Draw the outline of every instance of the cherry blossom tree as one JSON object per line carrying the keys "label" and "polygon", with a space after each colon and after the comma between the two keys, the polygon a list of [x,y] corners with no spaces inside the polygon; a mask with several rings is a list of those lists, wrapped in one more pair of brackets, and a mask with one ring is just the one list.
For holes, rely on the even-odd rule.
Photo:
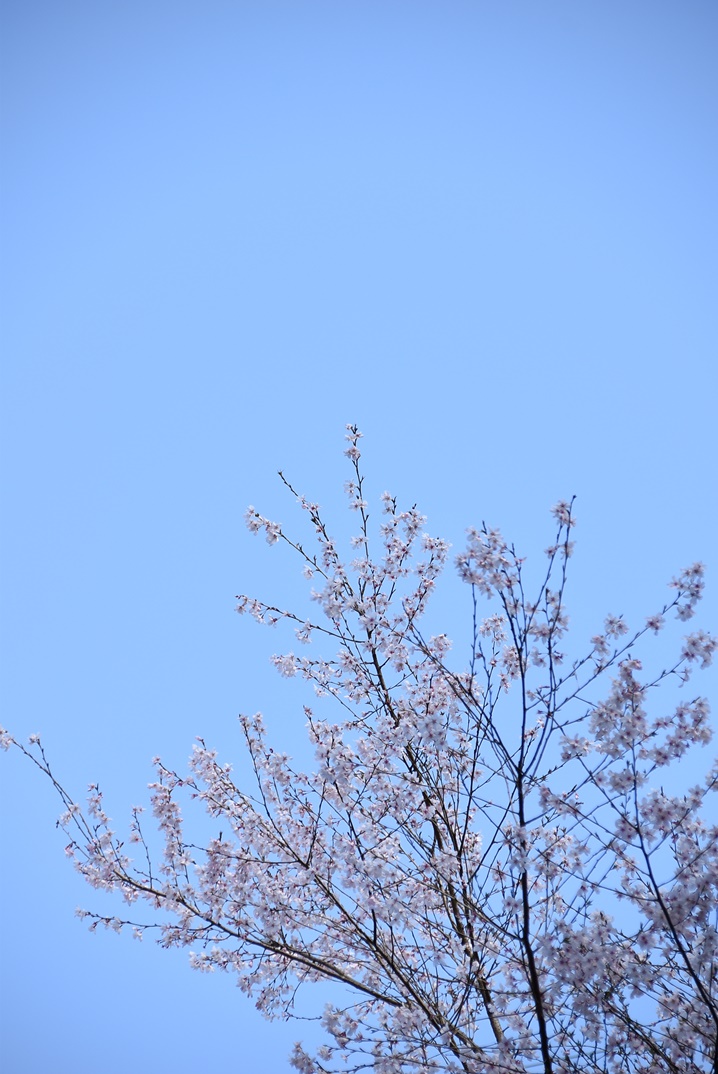
{"label": "cherry blossom tree", "polygon": [[[580,656],[570,653],[565,597],[574,522],[572,502],[553,508],[553,534],[540,575],[531,589],[524,560],[496,528],[473,528],[455,565],[471,594],[469,666],[454,668],[447,636],[423,633],[427,604],[447,559],[448,544],[427,534],[418,509],[400,510],[393,495],[383,494],[381,526],[371,528],[356,427],[348,426],[348,494],[357,522],[349,561],[342,557],[318,507],[284,482],[310,520],[317,543],[311,550],[250,507],[248,528],[299,557],[318,610],[313,618],[242,595],[237,609],[261,622],[293,627],[297,649],[272,658],[280,674],[306,678],[318,699],[303,709],[316,763],[306,773],[268,743],[261,714],[240,717],[255,783],[238,787],[230,768],[200,739],[183,776],[157,762],[150,807],[162,838],[157,862],[141,809],[133,810],[129,838],[136,860],[112,829],[97,785],[83,808],[57,782],[37,736],[28,749],[3,732],[2,745],[19,747],[51,778],[63,800],[67,853],[91,886],[119,893],[128,905],[127,919],[87,912],[91,927],[158,929],[163,946],[187,946],[198,970],[228,970],[268,1017],[292,1017],[296,988],[316,980],[334,983],[336,1000],[322,1014],[327,1043],[312,1056],[298,1043],[290,1060],[299,1072],[570,1074],[718,1071],[718,828],[706,818],[718,781],[718,765],[699,784],[668,792],[685,753],[710,741],[708,703],[690,691],[691,672],[710,663],[717,641],[702,630],[685,636],[669,666],[651,671],[650,642],[672,615],[688,621],[703,591],[703,567],[696,563],[674,579],[669,599],[636,630],[612,615]],[[181,798],[207,811],[221,834],[201,845],[190,840],[180,808]]]}

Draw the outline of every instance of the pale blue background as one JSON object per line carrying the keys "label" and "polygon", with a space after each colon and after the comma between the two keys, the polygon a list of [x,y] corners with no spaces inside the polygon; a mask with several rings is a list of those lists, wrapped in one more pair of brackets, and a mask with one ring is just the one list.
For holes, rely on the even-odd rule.
{"label": "pale blue background", "polygon": [[[361,424],[372,493],[388,488],[425,509],[434,530],[460,545],[464,527],[485,518],[536,552],[548,542],[547,508],[561,496],[580,495],[574,610],[594,627],[605,610],[638,616],[655,609],[673,572],[701,557],[715,586],[701,621],[716,624],[715,466],[718,10],[713,2],[373,0],[218,2],[7,0],[2,4],[3,209],[4,723],[21,736],[40,730],[56,768],[75,795],[99,778],[118,826],[144,794],[154,753],[181,767],[197,733],[240,760],[235,714],[262,707],[278,741],[299,748],[302,721],[299,694],[267,668],[278,641],[233,614],[235,591],[275,597],[302,589],[292,565],[247,535],[241,517],[248,502],[289,520],[293,507],[272,476],[279,466],[341,518],[344,422]],[[287,1072],[287,1050],[304,1027],[265,1024],[228,978],[191,973],[184,956],[109,935],[91,936],[72,915],[76,904],[104,906],[65,863],[52,790],[16,755],[2,757],[2,1039],[4,1074],[124,1074],[125,1070]],[[456,587],[436,605],[457,636],[466,608]]]}

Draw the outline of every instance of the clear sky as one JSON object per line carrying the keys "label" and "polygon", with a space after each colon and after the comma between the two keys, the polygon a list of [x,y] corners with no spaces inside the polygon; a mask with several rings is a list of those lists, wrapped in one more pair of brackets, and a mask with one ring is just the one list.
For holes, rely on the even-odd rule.
{"label": "clear sky", "polygon": [[[39,730],[58,773],[76,796],[98,779],[119,829],[145,791],[155,753],[181,768],[198,733],[242,767],[236,714],[262,708],[277,741],[301,749],[301,700],[267,665],[278,641],[233,613],[235,592],[278,597],[301,586],[292,564],[247,535],[241,518],[248,502],[288,523],[296,513],[273,475],[279,467],[341,519],[344,423],[360,424],[373,496],[387,488],[427,512],[431,529],[459,546],[465,526],[487,519],[536,554],[547,545],[548,509],[560,496],[579,496],[574,609],[595,627],[607,610],[636,618],[656,609],[677,569],[703,558],[712,588],[701,622],[718,624],[716,521],[716,263],[718,247],[718,7],[710,0],[434,0],[171,0],[3,0],[2,12],[2,184],[3,722],[20,737]],[[124,1074],[129,1069],[187,1074],[205,1069],[285,1074],[290,1044],[304,1028],[265,1023],[228,978],[191,972],[185,956],[108,934],[92,936],[72,914],[76,905],[105,906],[66,865],[54,794],[18,755],[0,757],[3,1074]],[[467,609],[450,585],[442,608],[455,636]]]}

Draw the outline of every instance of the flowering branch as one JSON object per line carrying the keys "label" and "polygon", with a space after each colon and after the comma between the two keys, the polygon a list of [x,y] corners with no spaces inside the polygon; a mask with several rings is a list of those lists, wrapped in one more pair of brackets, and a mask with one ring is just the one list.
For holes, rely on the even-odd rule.
{"label": "flowering branch", "polygon": [[[132,908],[132,920],[83,911],[94,926],[157,932],[162,946],[187,946],[196,969],[230,971],[268,1017],[291,1017],[296,988],[322,979],[337,985],[337,1001],[323,1012],[327,1042],[312,1056],[298,1043],[291,1062],[303,1074],[373,1070],[386,1074],[446,1071],[461,1074],[695,1074],[718,1071],[718,828],[707,820],[706,800],[718,788],[718,765],[697,786],[670,795],[664,784],[680,785],[679,760],[710,740],[708,701],[700,696],[653,702],[710,664],[718,643],[702,629],[685,636],[668,666],[651,672],[650,643],[672,616],[690,620],[703,593],[703,567],[697,563],[672,580],[672,598],[635,630],[613,614],[581,653],[573,656],[566,605],[568,563],[573,551],[573,500],[553,508],[554,534],[535,590],[528,580],[524,557],[493,527],[472,528],[455,564],[471,595],[471,653],[467,668],[451,666],[451,643],[444,633],[428,637],[421,624],[450,549],[446,542],[426,534],[422,514],[384,493],[380,525],[373,528],[355,425],[346,427],[351,477],[344,486],[358,525],[349,562],[344,561],[317,505],[279,476],[307,516],[317,544],[312,552],[252,507],[246,513],[248,528],[297,555],[319,611],[313,616],[241,595],[237,609],[268,625],[291,624],[299,644],[330,647],[274,655],[279,674],[302,677],[313,689],[319,709],[303,709],[315,766],[306,773],[269,745],[260,713],[240,720],[255,779],[251,791],[236,785],[230,768],[199,738],[184,777],[157,763],[150,801],[161,845],[146,836],[141,807],[133,809],[129,839],[140,851],[134,863],[110,825],[97,784],[83,810],[55,779],[37,736],[28,748],[1,731],[0,744],[19,748],[52,781],[62,800],[68,854],[91,886],[117,892]],[[189,838],[180,799],[200,805],[222,830],[204,845]]]}

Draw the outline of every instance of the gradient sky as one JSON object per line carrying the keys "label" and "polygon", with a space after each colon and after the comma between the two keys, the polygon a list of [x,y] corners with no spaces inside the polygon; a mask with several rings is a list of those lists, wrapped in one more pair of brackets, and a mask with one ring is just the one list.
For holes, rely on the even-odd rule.
{"label": "gradient sky", "polygon": [[[344,423],[362,427],[370,496],[387,489],[428,513],[430,529],[460,546],[465,527],[486,519],[536,555],[548,544],[548,509],[559,497],[579,496],[572,610],[591,633],[609,610],[636,620],[660,605],[670,576],[697,558],[707,562],[710,589],[700,624],[718,623],[716,523],[716,263],[718,247],[718,10],[711,0],[492,0],[257,0],[250,2],[3,0],[2,12],[2,444],[4,471],[3,721],[19,738],[39,730],[58,774],[77,798],[97,779],[120,830],[151,776],[153,754],[180,768],[199,733],[243,770],[236,714],[263,708],[275,742],[302,751],[301,698],[268,667],[276,639],[233,613],[237,591],[275,599],[304,592],[295,565],[246,533],[241,516],[250,501],[271,517],[302,522],[273,474],[280,467],[343,525]],[[72,914],[76,905],[107,906],[66,865],[54,793],[18,754],[0,756],[2,987],[0,1018],[4,1074],[124,1074],[129,1069],[187,1074],[205,1069],[284,1074],[291,1042],[314,1027],[265,1023],[229,978],[192,973],[186,955],[87,930]],[[437,604],[461,650],[466,595],[449,581]]]}

